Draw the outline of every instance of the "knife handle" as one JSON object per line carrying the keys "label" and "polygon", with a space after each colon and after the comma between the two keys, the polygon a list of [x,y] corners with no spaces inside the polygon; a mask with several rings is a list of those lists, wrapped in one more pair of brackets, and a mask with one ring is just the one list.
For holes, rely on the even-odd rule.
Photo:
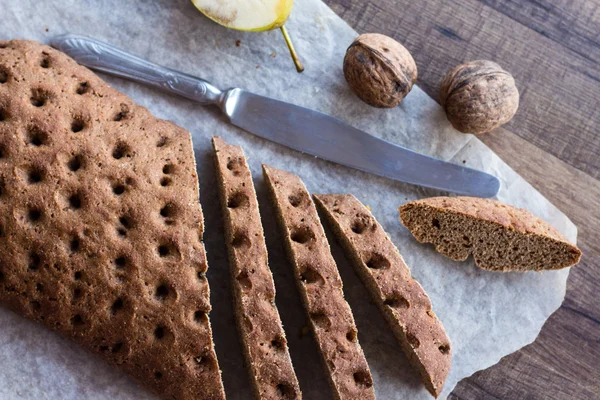
{"label": "knife handle", "polygon": [[161,90],[170,93],[185,97],[204,105],[219,103],[223,92],[206,81],[168,68],[157,65],[112,46],[97,40],[83,36],[70,34],[54,37],[51,42],[52,46],[67,54],[80,64],[95,70],[119,77],[135,81]]}

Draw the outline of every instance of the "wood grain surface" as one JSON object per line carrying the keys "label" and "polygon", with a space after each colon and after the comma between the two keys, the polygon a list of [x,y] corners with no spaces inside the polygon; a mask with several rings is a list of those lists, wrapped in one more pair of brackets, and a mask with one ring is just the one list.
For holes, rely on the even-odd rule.
{"label": "wood grain surface", "polygon": [[578,243],[584,254],[581,264],[571,270],[564,304],[550,318],[534,343],[504,358],[496,365],[460,382],[451,395],[450,399],[600,399],[600,220],[600,1],[534,0],[478,0],[417,2],[405,0],[325,0],[327,4],[360,33],[375,32],[387,34],[404,44],[411,51],[419,70],[419,86],[437,100],[440,82],[447,71],[461,62],[476,59],[489,59],[497,62],[514,75],[521,94],[521,105],[515,118],[506,126],[480,138],[520,174],[570,217],[579,229]]}

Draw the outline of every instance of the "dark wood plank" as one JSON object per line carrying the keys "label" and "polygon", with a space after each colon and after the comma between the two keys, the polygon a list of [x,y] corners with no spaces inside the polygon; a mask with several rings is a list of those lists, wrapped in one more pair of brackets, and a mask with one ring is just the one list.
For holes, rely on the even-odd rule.
{"label": "dark wood plank", "polygon": [[559,1],[515,0],[478,0],[484,4],[508,16],[516,21],[561,44],[578,55],[598,63],[600,62],[600,19],[598,19],[598,3],[593,1]]}
{"label": "dark wood plank", "polygon": [[[600,355],[600,269],[600,241],[597,236],[600,219],[600,183],[599,138],[593,130],[600,120],[600,102],[591,93],[599,93],[598,70],[597,22],[598,4],[592,2],[560,3],[556,0],[542,4],[534,1],[505,2],[486,0],[447,4],[434,2],[415,4],[407,1],[377,0],[370,3],[353,0],[328,0],[329,4],[360,32],[377,31],[397,38],[408,46],[419,64],[420,84],[435,99],[439,82],[446,71],[457,62],[471,58],[493,58],[512,71],[521,83],[522,103],[519,113],[509,128],[516,129],[518,135],[503,129],[481,136],[482,140],[551,201],[568,215],[579,228],[579,244],[584,254],[581,264],[571,270],[564,304],[549,320],[534,343],[503,359],[500,363],[461,382],[449,398],[455,399],[502,399],[509,398],[554,399],[583,399],[600,398],[600,385],[597,372]],[[570,106],[557,100],[570,90]],[[555,81],[557,76],[564,77],[568,85]],[[574,110],[589,101],[583,112]]]}
{"label": "dark wood plank", "polygon": [[505,127],[551,154],[596,178],[600,176],[600,138],[597,127],[600,123],[600,69],[597,61],[599,51],[598,42],[600,4],[596,1],[579,1],[570,3],[557,0],[541,3],[524,0],[514,1],[508,4],[503,1],[481,0],[466,0],[459,2],[419,2],[384,0],[365,2],[361,0],[325,0],[329,5],[359,32],[380,32],[396,38],[410,50],[416,60],[419,71],[419,85],[434,98],[438,97],[439,83],[447,71],[459,63],[474,59],[490,59],[498,62],[514,75],[521,93],[521,104],[517,116]]}

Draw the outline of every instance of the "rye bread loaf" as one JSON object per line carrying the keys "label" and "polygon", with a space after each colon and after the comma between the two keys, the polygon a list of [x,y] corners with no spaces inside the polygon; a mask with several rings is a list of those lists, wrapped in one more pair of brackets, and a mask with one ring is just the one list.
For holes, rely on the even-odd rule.
{"label": "rye bread loaf", "polygon": [[411,273],[395,245],[391,241],[382,227],[363,204],[353,196],[348,194],[326,194],[313,196],[317,205],[328,219],[336,235],[352,262],[359,276],[367,287],[374,301],[380,309],[412,365],[419,372],[422,382],[433,396],[438,397],[442,390],[451,366],[451,345],[442,324],[432,310],[430,299],[418,282],[411,277]]}
{"label": "rye bread loaf", "polygon": [[268,265],[268,257],[257,199],[250,170],[241,147],[228,144],[219,137],[213,137],[212,141],[215,153],[215,161],[221,206],[224,220],[226,244],[228,249],[231,272],[231,282],[237,326],[256,399],[298,399],[302,397],[297,379],[292,364],[285,334],[279,314],[275,304],[275,287],[272,275]]}
{"label": "rye bread loaf", "polygon": [[559,269],[578,264],[582,252],[550,225],[528,211],[488,199],[465,197],[435,197],[409,202],[399,208],[401,221],[419,242],[432,243],[437,251],[443,255],[457,261],[464,261],[472,254],[476,265],[483,269],[494,271],[534,271]]}
{"label": "rye bread loaf", "polygon": [[277,214],[281,231],[287,252],[294,269],[294,274],[323,363],[327,374],[334,398],[365,400],[375,398],[371,373],[358,340],[357,331],[352,312],[344,297],[342,281],[315,207],[305,186],[298,176],[263,164],[263,174],[267,183]]}
{"label": "rye bread loaf", "polygon": [[203,241],[203,215],[198,199],[198,182],[190,134],[170,122],[157,119],[126,96],[111,88],[97,76],[62,53],[36,42],[13,40],[0,43],[0,303],[19,314],[57,331],[137,379],[141,384],[167,399],[224,399],[219,367],[213,346],[209,318],[209,288],[206,277],[207,265]]}

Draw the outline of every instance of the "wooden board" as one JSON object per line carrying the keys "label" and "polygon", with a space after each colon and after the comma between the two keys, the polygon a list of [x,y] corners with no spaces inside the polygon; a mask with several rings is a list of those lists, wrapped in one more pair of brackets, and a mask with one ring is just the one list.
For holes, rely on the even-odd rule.
{"label": "wooden board", "polygon": [[549,320],[534,343],[504,358],[500,363],[461,382],[451,395],[450,399],[511,399],[515,398],[548,399],[585,399],[600,398],[600,376],[598,372],[600,351],[600,180],[600,1],[571,2],[554,0],[544,2],[519,0],[506,1],[482,0],[415,2],[404,0],[324,0],[358,32],[379,32],[394,37],[411,51],[419,69],[419,86],[437,100],[440,82],[447,71],[461,62],[474,59],[489,59],[497,62],[514,75],[521,94],[520,109],[510,125],[480,138],[519,173],[572,219],[579,229],[578,243],[584,254],[581,264],[571,270],[564,304]]}

